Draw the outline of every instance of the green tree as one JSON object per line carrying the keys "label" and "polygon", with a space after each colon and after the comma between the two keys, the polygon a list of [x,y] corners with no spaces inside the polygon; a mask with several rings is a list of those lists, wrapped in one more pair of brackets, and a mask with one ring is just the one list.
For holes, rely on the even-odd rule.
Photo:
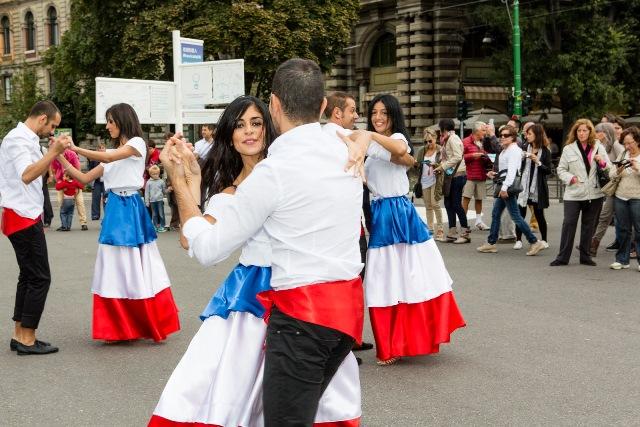
{"label": "green tree", "polygon": [[[579,0],[569,3],[557,0],[521,2],[522,60],[523,87],[557,95],[563,112],[565,131],[577,117],[599,117],[604,112],[610,110],[626,110],[630,102],[629,91],[633,76],[631,61],[637,51],[638,36],[634,31],[634,25],[624,8],[640,5],[639,0],[629,0],[624,4],[602,0]],[[507,85],[511,86],[513,81],[511,38],[511,27],[505,6],[478,6],[472,15],[490,27],[497,37],[493,52],[497,75]]]}
{"label": "green tree", "polygon": [[[35,70],[32,66],[23,65],[20,72],[12,76],[12,90],[10,96],[10,101],[4,104],[0,105],[0,135],[3,137],[12,129],[16,126],[19,121],[24,121],[32,107],[35,103],[46,98],[43,92],[38,88],[37,81],[37,76]],[[5,99],[4,89],[1,98]]]}
{"label": "green tree", "polygon": [[[267,98],[273,73],[281,62],[292,57],[303,57],[316,60],[324,71],[328,70],[349,40],[351,29],[358,19],[358,0],[346,0],[342,2],[302,0],[264,0],[260,1],[234,0],[155,0],[105,1],[77,0],[72,3],[71,28],[64,34],[60,47],[51,52],[48,59],[57,82],[55,100],[69,108],[77,131],[81,134],[91,131],[95,126],[95,76],[167,80],[172,80],[172,45],[171,30],[179,28],[182,36],[204,40],[205,60],[244,58],[246,92]],[[113,18],[117,9],[118,19]]]}

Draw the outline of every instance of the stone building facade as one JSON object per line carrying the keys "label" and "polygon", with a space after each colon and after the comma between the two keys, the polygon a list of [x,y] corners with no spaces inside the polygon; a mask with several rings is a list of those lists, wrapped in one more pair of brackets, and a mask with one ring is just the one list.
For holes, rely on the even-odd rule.
{"label": "stone building facade", "polygon": [[0,73],[3,102],[10,102],[14,76],[25,66],[34,66],[40,88],[46,93],[50,93],[55,86],[55,81],[43,63],[43,56],[49,47],[60,43],[61,36],[69,27],[71,0],[0,0]]}
{"label": "stone building facade", "polygon": [[464,96],[474,103],[474,108],[485,106],[505,111],[508,89],[491,84],[491,65],[484,57],[483,40],[485,36],[484,29],[475,26],[464,8],[451,6],[452,2],[428,0],[361,0],[360,18],[352,33],[351,42],[330,72],[327,82],[327,91],[342,90],[356,95],[359,109],[365,115],[368,103],[377,93],[391,93],[398,98],[403,108],[408,127],[414,138],[419,139],[422,128],[432,125],[442,118],[456,116],[457,100]]}

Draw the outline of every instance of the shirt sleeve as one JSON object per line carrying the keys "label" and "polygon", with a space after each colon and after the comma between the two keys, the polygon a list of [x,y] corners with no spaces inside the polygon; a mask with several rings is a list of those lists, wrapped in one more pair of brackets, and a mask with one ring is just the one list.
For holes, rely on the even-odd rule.
{"label": "shirt sleeve", "polygon": [[9,142],[5,142],[8,146],[6,147],[8,156],[11,162],[14,166],[19,178],[21,178],[27,168],[33,163],[28,146],[30,142],[23,139],[17,139]]}
{"label": "shirt sleeve", "polygon": [[147,150],[145,141],[141,138],[137,137],[134,137],[127,142],[126,145],[129,145],[138,151],[138,152],[142,157],[146,157],[146,154]]}
{"label": "shirt sleeve", "polygon": [[219,216],[215,218],[217,223],[211,224],[201,216],[189,219],[184,225],[183,233],[189,244],[190,252],[202,265],[212,265],[225,259],[261,229],[267,219],[275,210],[283,193],[278,177],[272,166],[267,164],[268,159],[262,161],[239,187],[229,204],[218,210]]}

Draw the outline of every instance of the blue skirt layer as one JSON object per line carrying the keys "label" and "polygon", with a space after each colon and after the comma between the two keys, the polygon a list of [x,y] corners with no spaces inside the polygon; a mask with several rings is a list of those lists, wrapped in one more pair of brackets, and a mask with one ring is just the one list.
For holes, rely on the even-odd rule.
{"label": "blue skirt layer", "polygon": [[226,319],[232,311],[241,312],[248,312],[260,318],[264,315],[265,311],[264,307],[257,300],[256,295],[261,292],[271,290],[270,284],[271,274],[271,267],[245,266],[239,263],[227,277],[200,316],[202,321],[211,316],[218,316]]}
{"label": "blue skirt layer", "polygon": [[372,220],[372,228],[370,231],[369,248],[378,248],[388,246],[399,243],[404,243],[413,244],[425,242],[431,238],[428,229],[418,214],[412,203],[404,196],[393,197],[376,199],[371,202]]}
{"label": "blue skirt layer", "polygon": [[136,193],[130,196],[121,196],[110,191],[108,194],[104,217],[98,243],[114,246],[120,246],[135,247],[155,241],[157,239],[157,235],[146,207],[140,195]]}

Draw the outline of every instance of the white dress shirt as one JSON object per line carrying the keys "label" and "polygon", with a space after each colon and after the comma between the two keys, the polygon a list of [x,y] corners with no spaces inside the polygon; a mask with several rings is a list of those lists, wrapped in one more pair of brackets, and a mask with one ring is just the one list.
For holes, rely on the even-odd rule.
{"label": "white dress shirt", "polygon": [[21,216],[30,219],[35,219],[42,214],[44,201],[42,176],[37,178],[28,184],[24,184],[22,176],[27,167],[43,158],[39,143],[40,138],[21,121],[17,126],[7,134],[0,146],[0,189],[1,199],[0,206],[11,209]]}
{"label": "white dress shirt", "polygon": [[194,148],[194,152],[198,155],[200,159],[204,159],[212,147],[213,145],[213,140],[210,142],[203,138],[195,143]]}
{"label": "white dress shirt", "polygon": [[230,203],[218,211],[214,226],[201,217],[190,218],[184,226],[183,232],[195,257],[205,266],[218,262],[253,236],[263,227],[270,240],[272,255],[272,272],[271,287],[278,289],[288,289],[310,284],[354,279],[362,269],[359,248],[361,203],[362,199],[362,180],[344,171],[348,156],[346,145],[322,131],[319,122],[296,127],[279,136],[270,146],[268,157],[259,163],[238,188]]}
{"label": "white dress shirt", "polygon": [[506,191],[513,183],[522,163],[522,149],[515,143],[511,143],[506,149],[501,151],[499,155],[499,166],[501,170],[507,170],[507,173],[502,185],[501,190]]}
{"label": "white dress shirt", "polygon": [[[409,190],[409,182],[407,174],[408,167],[402,165],[398,165],[390,162],[391,157],[390,152],[385,149],[373,140],[370,147],[376,150],[381,149],[388,154],[384,157],[380,156],[369,156],[365,163],[365,173],[367,180],[367,185],[371,193],[371,199],[401,196],[407,194]],[[390,138],[404,141],[408,153],[410,150],[407,140],[401,133],[395,133],[390,136]]]}

